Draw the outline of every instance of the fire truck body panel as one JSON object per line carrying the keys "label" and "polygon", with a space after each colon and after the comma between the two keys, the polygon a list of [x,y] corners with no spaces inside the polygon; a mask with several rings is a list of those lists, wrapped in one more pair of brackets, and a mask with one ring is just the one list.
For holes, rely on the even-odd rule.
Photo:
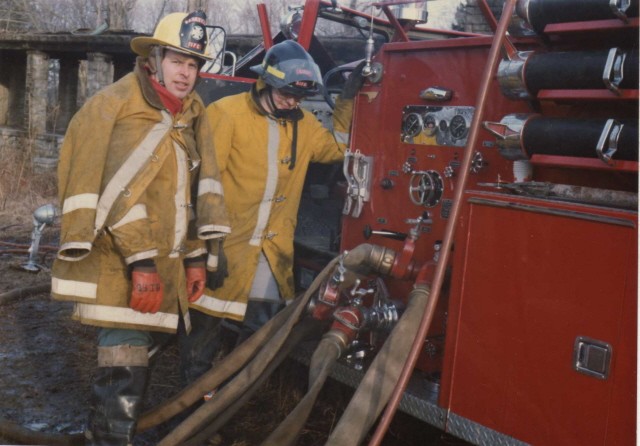
{"label": "fire truck body panel", "polygon": [[[433,31],[424,32],[425,40],[414,39],[419,33],[405,22],[404,32],[397,27],[391,42],[380,45],[370,61],[373,70],[356,98],[349,150],[342,168],[344,176],[328,186],[330,198],[340,194],[340,225],[332,212],[324,214],[340,245],[311,246],[296,232],[296,275],[303,289],[311,280],[300,280],[321,270],[329,256],[369,243],[396,253],[391,275],[368,279],[402,313],[419,271],[438,267],[444,239],[452,224],[454,237],[442,289],[436,290],[438,303],[412,375],[398,408],[473,444],[568,444],[635,445],[638,272],[637,248],[638,116],[637,69],[617,67],[634,80],[622,88],[608,85],[609,79],[580,79],[588,88],[572,89],[572,81],[555,72],[557,60],[595,61],[584,73],[602,73],[600,56],[604,51],[607,66],[625,58],[637,62],[637,17],[541,25],[542,35],[507,38],[498,72],[492,73],[486,92],[481,85],[495,36],[451,34],[435,40]],[[356,388],[373,352],[380,348],[389,332],[361,330],[353,346],[364,356],[336,362],[331,376]],[[228,76],[207,76],[198,88],[207,103],[226,92],[247,89],[252,80],[239,78],[240,86],[227,82]],[[358,15],[351,10],[333,10],[328,3],[309,0],[305,12],[348,22]],[[460,204],[454,200],[463,178],[462,161],[470,149],[472,160]],[[305,105],[324,121],[331,113],[326,107],[308,100]],[[298,38],[317,51],[321,43],[306,33]],[[474,144],[469,143],[479,113],[482,124]],[[302,31],[312,32],[315,19],[303,18]],[[302,213],[319,200],[315,198],[300,203]],[[376,299],[364,293],[363,304],[376,306]],[[457,221],[451,220],[451,209],[460,205]],[[517,5],[540,4],[548,0],[520,1]],[[323,63],[330,61],[327,51],[317,53]],[[486,95],[483,109],[478,109],[481,93]],[[261,57],[253,51],[252,64]],[[533,84],[545,86],[532,93]],[[327,176],[323,169],[314,180]],[[383,26],[377,18],[370,23]]]}
{"label": "fire truck body panel", "polygon": [[460,220],[457,242],[461,248],[454,261],[445,364],[439,403],[458,415],[531,444],[604,444],[607,433],[626,432],[626,440],[619,444],[631,444],[635,395],[634,385],[619,388],[619,382],[633,375],[635,366],[630,360],[636,352],[635,326],[624,321],[626,313],[634,314],[637,282],[637,230],[635,214],[623,211],[613,213],[594,208],[483,193],[469,193],[466,197],[464,216]]}
{"label": "fire truck body panel", "polygon": [[[433,373],[434,356],[444,355],[437,405],[448,412],[444,430],[474,443],[483,444],[482,438],[536,444],[633,444],[635,440],[635,375],[637,304],[637,212],[487,192],[486,183],[516,182],[513,165],[500,157],[491,134],[482,131],[474,148],[478,155],[477,171],[470,176],[454,246],[455,256],[451,266],[451,291],[440,297],[449,303],[440,306],[416,369]],[[368,241],[400,250],[403,243],[374,234],[408,232],[409,223],[426,210],[430,219],[416,243],[415,261],[426,262],[435,255],[445,227],[460,160],[467,141],[460,131],[452,138],[452,117],[463,115],[468,130],[491,40],[480,37],[450,40],[390,43],[383,46],[374,59],[384,68],[381,81],[365,87],[359,95],[350,148],[370,157],[373,170],[369,196],[359,215],[344,216],[342,232],[343,250]],[[636,101],[627,102],[618,95],[612,103],[595,104],[587,95],[555,92],[561,100],[554,101],[552,91],[542,92],[552,99],[540,104],[506,98],[494,77],[482,121],[500,121],[505,114],[542,113],[546,116],[612,117],[637,119]],[[532,160],[537,181],[564,181],[572,184],[634,191],[638,163],[619,162],[614,172],[599,159],[563,156],[563,145],[551,155],[538,155]],[[439,138],[418,141],[407,122],[413,112],[420,115],[418,134],[426,131],[426,119],[435,118]],[[445,102],[428,101],[419,95],[430,86],[452,91],[451,99]],[[561,41],[547,51],[574,49],[577,42]],[[408,295],[387,280],[392,296]],[[525,41],[526,50],[535,50],[537,45]],[[446,337],[443,352],[436,339]],[[420,174],[425,181],[413,181]]]}

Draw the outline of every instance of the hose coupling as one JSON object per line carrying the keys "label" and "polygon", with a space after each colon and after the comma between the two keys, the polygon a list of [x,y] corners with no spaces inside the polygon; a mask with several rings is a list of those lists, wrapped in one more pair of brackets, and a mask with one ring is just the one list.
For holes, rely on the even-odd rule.
{"label": "hose coupling", "polygon": [[337,310],[333,315],[334,321],[331,327],[331,331],[337,331],[343,333],[347,339],[347,344],[351,343],[356,337],[363,325],[364,321],[364,317],[362,313],[361,307],[344,307]]}

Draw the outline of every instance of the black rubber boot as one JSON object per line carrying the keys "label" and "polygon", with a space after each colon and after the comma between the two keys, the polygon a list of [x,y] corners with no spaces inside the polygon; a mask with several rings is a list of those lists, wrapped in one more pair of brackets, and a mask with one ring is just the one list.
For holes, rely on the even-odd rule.
{"label": "black rubber boot", "polygon": [[135,433],[137,420],[140,414],[148,377],[148,368],[139,366],[123,366],[119,367],[99,367],[92,388],[87,442],[87,446],[126,446],[132,444],[132,440]]}
{"label": "black rubber boot", "polygon": [[285,306],[282,302],[249,298],[246,314],[239,331],[236,345],[239,345],[250,337],[279,312]]}
{"label": "black rubber boot", "polygon": [[188,336],[185,334],[184,323],[182,319],[180,320],[178,341],[181,359],[180,364],[180,371],[183,386],[187,386],[192,383],[211,368],[213,362],[221,352],[221,325],[222,319],[217,317],[208,315],[198,311],[190,309],[191,331]]}

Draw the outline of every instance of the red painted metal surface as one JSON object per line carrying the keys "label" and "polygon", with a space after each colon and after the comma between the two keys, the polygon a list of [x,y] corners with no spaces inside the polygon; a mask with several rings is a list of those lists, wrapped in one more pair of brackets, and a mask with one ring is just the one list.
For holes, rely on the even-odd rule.
{"label": "red painted metal surface", "polygon": [[[637,327],[637,212],[505,195],[483,184],[514,181],[513,164],[499,155],[494,135],[479,129],[477,142],[470,150],[481,157],[465,188],[463,210],[453,246],[453,257],[447,268],[452,273],[428,332],[424,350],[415,367],[426,375],[441,376],[438,406],[478,426],[531,444],[634,444],[635,392],[635,368]],[[443,240],[460,175],[460,164],[467,150],[464,146],[411,143],[400,139],[406,106],[474,107],[492,37],[478,36],[469,38],[387,43],[374,58],[384,69],[381,82],[367,82],[357,97],[350,148],[373,158],[371,194],[359,216],[343,216],[341,249],[350,249],[362,243],[374,243],[401,252],[407,247],[400,241],[373,235],[366,239],[365,228],[407,233],[413,221],[427,210],[433,222],[420,230],[411,256],[417,265],[426,265],[439,255],[434,247]],[[637,117],[637,91],[623,91],[617,96],[608,91],[543,91],[536,101],[507,100],[494,77],[488,85],[485,121],[499,122],[508,113],[540,113],[546,116],[608,116]],[[596,159],[536,155],[531,158],[535,180],[624,191],[637,191],[637,162],[616,161],[610,166]],[[573,347],[578,335],[610,342],[615,347],[609,377],[604,381],[573,370]],[[443,184],[442,197],[436,205],[426,207],[413,202],[410,195],[412,172],[440,172]],[[412,284],[400,276],[384,280],[395,299],[406,297]],[[451,100],[443,102],[420,99],[420,92],[435,86],[453,91]],[[559,34],[563,40],[554,39],[554,50],[579,49],[583,39]],[[519,49],[534,49],[544,41],[522,40]],[[593,38],[587,42],[589,49],[596,44]],[[483,203],[489,198],[497,203]]]}
{"label": "red painted metal surface", "polygon": [[261,29],[263,36],[263,44],[266,51],[273,45],[273,40],[271,34],[270,25],[266,8],[266,4],[261,3],[257,5],[257,6]]}
{"label": "red painted metal surface", "polygon": [[305,7],[299,34],[298,41],[305,49],[309,49],[312,40],[315,27],[320,6],[320,0],[307,0],[305,3]]}
{"label": "red painted metal surface", "polygon": [[540,90],[537,95],[538,100],[577,100],[612,101],[622,100],[627,101],[633,101],[637,102],[639,97],[638,90],[622,89],[616,93],[612,91],[603,89],[604,90]]}
{"label": "red painted metal surface", "polygon": [[611,166],[599,159],[582,158],[546,155],[534,155],[530,158],[532,163],[538,165],[560,166],[574,168],[579,168],[597,170],[613,171],[638,172],[638,163],[633,161],[615,160]]}
{"label": "red painted metal surface", "polygon": [[[457,240],[459,251],[455,261],[445,364],[440,403],[455,413],[489,428],[533,444],[634,444],[635,396],[635,372],[637,293],[637,213],[491,194],[469,193],[466,198],[466,212],[460,224]],[[578,336],[585,336],[615,345],[609,378],[603,380],[574,371],[574,344]],[[612,443],[604,443],[607,437],[617,440]]]}
{"label": "red painted metal surface", "polygon": [[606,20],[596,20],[585,22],[556,23],[547,25],[545,28],[545,33],[552,34],[561,34],[584,33],[593,32],[600,34],[611,31],[617,31],[621,29],[637,29],[640,22],[637,16],[633,18],[629,18],[626,23],[621,20],[612,19]]}
{"label": "red painted metal surface", "polygon": [[[413,42],[406,44],[409,48],[403,52],[400,44],[387,44],[377,58],[388,69],[381,84],[365,85],[357,99],[356,117],[352,134],[352,149],[375,157],[373,177],[379,180],[372,186],[371,201],[366,203],[360,218],[345,217],[343,228],[344,247],[350,247],[366,241],[362,230],[367,222],[374,230],[383,229],[405,232],[411,227],[404,220],[419,217],[425,209],[435,217],[428,233],[422,233],[416,242],[416,260],[423,261],[430,257],[433,243],[441,239],[447,220],[441,217],[442,204],[430,209],[413,204],[409,196],[410,174],[403,172],[403,164],[408,160],[414,170],[434,169],[441,172],[449,165],[459,163],[465,147],[408,144],[401,141],[402,110],[408,104],[439,106],[474,106],[480,79],[491,41],[486,38],[471,38],[453,41]],[[469,178],[472,183],[512,179],[511,169],[501,158],[494,145],[494,139],[488,132],[480,131],[478,143],[475,148],[492,168],[483,169]],[[526,103],[513,102],[502,96],[496,82],[491,83],[486,119],[499,121],[504,110],[525,112],[530,111]],[[434,85],[453,89],[453,99],[445,104],[419,99],[420,90]],[[443,202],[452,199],[457,177],[457,166],[452,178],[444,178]],[[384,244],[397,251],[401,250],[402,242],[378,237],[368,242]],[[392,179],[393,189],[383,189],[378,182],[385,178]]]}

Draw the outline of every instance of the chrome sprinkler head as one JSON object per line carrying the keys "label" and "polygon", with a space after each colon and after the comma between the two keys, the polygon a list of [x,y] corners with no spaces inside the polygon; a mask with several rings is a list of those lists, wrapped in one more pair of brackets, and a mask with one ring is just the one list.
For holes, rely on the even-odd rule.
{"label": "chrome sprinkler head", "polygon": [[55,218],[59,216],[59,211],[57,207],[53,204],[49,203],[38,208],[33,212],[34,223],[37,222],[41,224],[50,224],[48,225],[54,224]]}

